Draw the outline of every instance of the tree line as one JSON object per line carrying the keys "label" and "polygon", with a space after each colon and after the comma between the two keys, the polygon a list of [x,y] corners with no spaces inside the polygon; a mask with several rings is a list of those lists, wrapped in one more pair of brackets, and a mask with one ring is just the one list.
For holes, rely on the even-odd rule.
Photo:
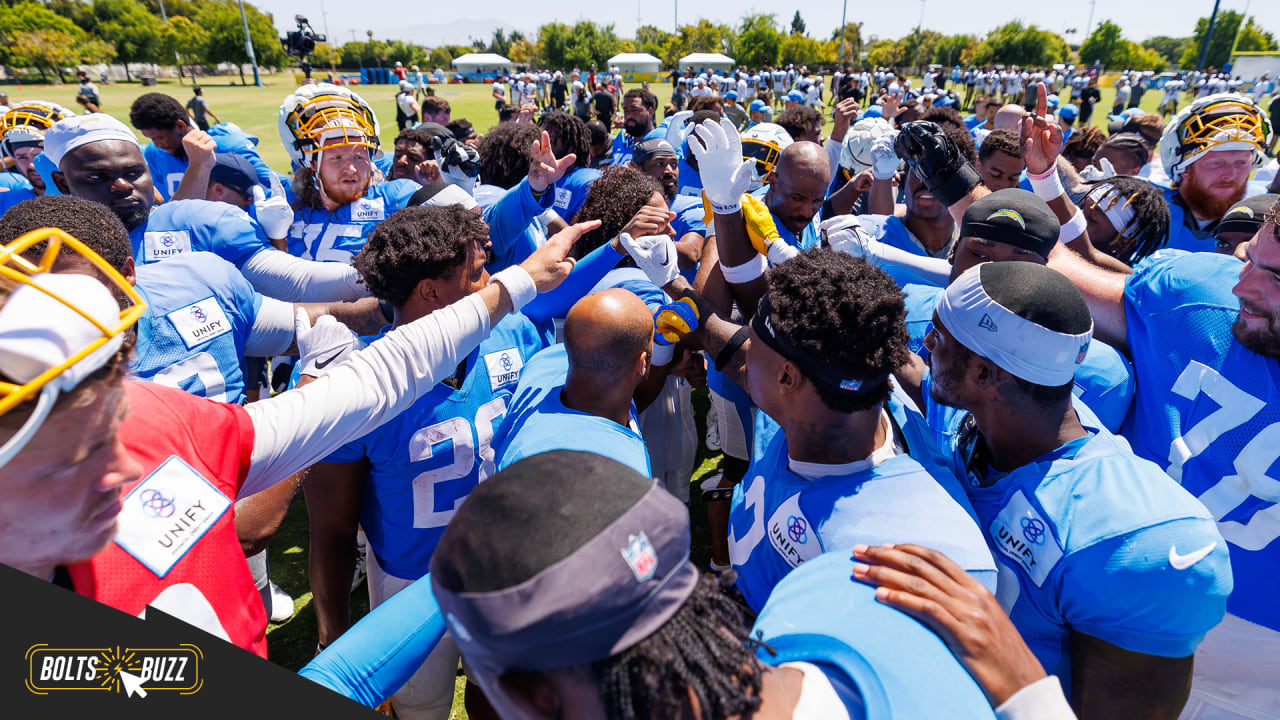
{"label": "tree line", "polygon": [[[670,32],[649,24],[638,28],[634,38],[620,38],[613,25],[584,20],[571,24],[552,22],[541,25],[533,37],[497,28],[489,38],[473,39],[470,45],[451,45],[429,48],[401,40],[370,39],[345,43],[338,48],[320,42],[311,61],[319,67],[352,68],[396,63],[447,68],[453,59],[469,51],[498,52],[521,66],[556,68],[603,66],[619,52],[645,52],[662,59],[664,67],[674,67],[680,57],[693,52],[721,52],[752,68],[777,65],[830,65],[840,62],[896,67],[1004,64],[1036,68],[1069,61],[1156,70],[1195,67],[1209,18],[1199,18],[1191,35],[1181,38],[1157,36],[1138,43],[1125,39],[1119,26],[1105,19],[1076,47],[1058,33],[1016,20],[998,26],[982,37],[966,34],[947,35],[920,27],[898,40],[864,36],[862,23],[854,22],[825,34],[812,35],[798,10],[787,24],[781,24],[775,14],[749,14],[737,26],[701,19]],[[63,80],[67,66],[109,62],[128,63],[176,64],[181,68],[247,63],[240,12],[235,0],[166,0],[167,20],[162,20],[158,0],[0,0],[0,65],[36,69],[46,80],[51,73]],[[1218,18],[1205,64],[1219,68],[1227,62],[1233,45],[1241,51],[1277,49],[1276,37],[1236,11],[1223,11]],[[246,2],[244,8],[258,62],[266,66],[283,66],[287,61],[271,16]]]}

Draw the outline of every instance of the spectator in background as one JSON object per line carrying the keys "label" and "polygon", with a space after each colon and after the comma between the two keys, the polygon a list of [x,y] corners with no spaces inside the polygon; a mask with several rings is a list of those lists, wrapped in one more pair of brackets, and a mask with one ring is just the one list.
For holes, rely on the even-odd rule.
{"label": "spectator in background", "polygon": [[[76,96],[76,102],[80,105],[85,108],[86,113],[97,113],[101,111],[98,105],[94,103],[90,97],[86,95],[81,94]],[[0,105],[4,105],[1,101]]]}
{"label": "spectator in background", "polygon": [[612,139],[608,129],[599,119],[592,119],[586,124],[589,134],[590,150],[591,156],[588,164],[588,168],[598,168],[608,165],[613,155]]}
{"label": "spectator in background", "polygon": [[92,103],[96,106],[101,106],[101,102],[97,86],[92,83],[85,71],[80,71],[76,73],[79,81],[78,94],[87,96]]}
{"label": "spectator in background", "polygon": [[447,100],[432,95],[425,98],[421,101],[420,106],[423,122],[432,122],[447,126],[450,124],[451,116],[451,106]]}
{"label": "spectator in background", "polygon": [[211,110],[206,98],[204,98],[202,88],[197,86],[193,88],[193,96],[186,105],[186,109],[188,113],[194,120],[196,124],[201,131],[208,131],[210,126],[207,116],[212,116],[215,122],[220,122],[219,118]]}
{"label": "spectator in background", "polygon": [[1140,106],[1141,100],[1146,90],[1146,84],[1140,79],[1132,86],[1131,96],[1125,108],[1135,108]]}
{"label": "spectator in background", "polygon": [[600,83],[591,98],[591,107],[593,115],[607,128],[612,128],[615,105],[614,95],[608,89],[606,84]]}
{"label": "spectator in background", "polygon": [[401,80],[398,92],[396,96],[398,130],[403,130],[407,127],[414,127],[419,122],[419,106],[414,96],[414,89],[412,84],[405,80]]}
{"label": "spectator in background", "polygon": [[1090,124],[1094,104],[1101,100],[1101,94],[1097,86],[1097,77],[1093,76],[1088,79],[1087,85],[1081,92],[1079,104],[1080,109],[1079,118],[1081,128]]}

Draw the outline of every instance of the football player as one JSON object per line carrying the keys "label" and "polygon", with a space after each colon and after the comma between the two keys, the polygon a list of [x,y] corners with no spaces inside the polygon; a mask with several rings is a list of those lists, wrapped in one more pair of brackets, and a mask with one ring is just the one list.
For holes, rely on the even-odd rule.
{"label": "football player", "polygon": [[0,117],[0,159],[13,158],[15,173],[0,173],[22,183],[8,188],[8,192],[0,193],[0,216],[9,208],[25,200],[45,194],[48,189],[44,180],[35,165],[35,159],[43,150],[45,132],[56,122],[75,113],[59,105],[40,101],[26,101],[10,109]]}
{"label": "football player", "polygon": [[634,146],[655,130],[655,116],[657,108],[657,98],[650,92],[642,88],[632,88],[623,96],[621,106],[624,122],[623,129],[619,131],[612,141],[612,154],[608,164],[619,165],[630,161]]}

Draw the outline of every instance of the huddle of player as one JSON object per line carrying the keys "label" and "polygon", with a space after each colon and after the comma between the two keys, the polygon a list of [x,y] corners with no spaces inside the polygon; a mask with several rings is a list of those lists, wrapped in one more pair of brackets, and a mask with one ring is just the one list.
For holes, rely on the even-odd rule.
{"label": "huddle of player", "polygon": [[[623,129],[597,153],[586,122],[562,111],[496,125],[477,144],[434,122],[400,132],[390,157],[380,149],[375,112],[350,88],[303,85],[281,103],[277,127],[293,166],[284,174],[262,163],[255,139],[228,122],[198,131],[174,98],[148,93],[132,105],[131,128],[106,114],[76,115],[52,103],[20,102],[0,119],[9,190],[0,195],[0,561],[137,616],[151,605],[265,657],[267,568],[240,558],[260,556],[300,488],[306,493],[320,654],[302,674],[374,707],[389,699],[399,718],[448,718],[459,659],[468,673],[467,707],[474,717],[1043,717],[1280,718],[1274,678],[1280,663],[1280,475],[1280,208],[1254,175],[1272,130],[1254,102],[1234,93],[1202,97],[1157,131],[1130,115],[1081,167],[1041,84],[1034,110],[1000,107],[979,152],[960,114],[888,93],[860,115],[855,99],[836,104],[833,137],[822,139],[819,112],[799,101],[770,121],[734,122],[735,99],[713,94],[658,122],[656,97],[639,87],[622,95]],[[689,485],[698,446],[692,388],[709,389],[723,470],[696,489],[706,509],[712,565],[704,572],[690,562]],[[372,614],[352,625],[349,604],[363,535]],[[1163,189],[1135,175],[1149,164],[1170,180]]]}

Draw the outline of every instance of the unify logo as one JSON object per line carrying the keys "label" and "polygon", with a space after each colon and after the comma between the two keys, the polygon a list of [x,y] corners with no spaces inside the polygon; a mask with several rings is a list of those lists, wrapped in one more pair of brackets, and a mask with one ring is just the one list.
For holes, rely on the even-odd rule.
{"label": "unify logo", "polygon": [[200,666],[204,655],[196,645],[184,644],[171,648],[134,648],[117,646],[104,648],[53,648],[43,644],[30,646],[26,654],[28,669],[26,684],[30,692],[41,695],[67,691],[93,691],[145,698],[152,691],[172,691],[181,694],[194,694],[202,685]]}

